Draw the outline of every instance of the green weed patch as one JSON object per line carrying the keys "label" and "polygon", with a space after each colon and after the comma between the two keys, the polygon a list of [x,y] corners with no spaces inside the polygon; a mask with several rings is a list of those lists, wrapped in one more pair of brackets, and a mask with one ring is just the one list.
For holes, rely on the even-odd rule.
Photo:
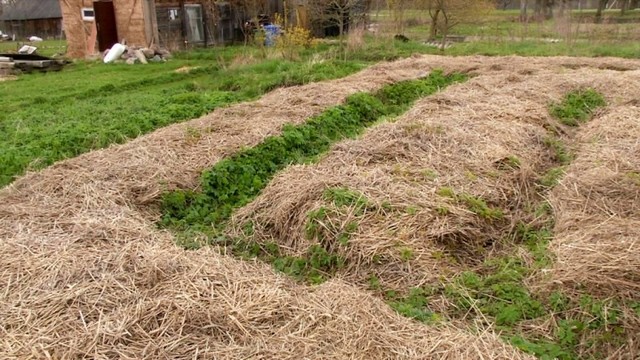
{"label": "green weed patch", "polygon": [[[578,298],[557,290],[549,293],[534,292],[525,285],[525,280],[534,274],[540,273],[553,264],[553,256],[547,248],[553,236],[553,215],[551,207],[541,196],[538,203],[528,207],[530,223],[518,222],[509,234],[504,235],[508,247],[519,249],[499,256],[488,257],[479,268],[468,270],[441,284],[428,284],[419,288],[407,289],[407,295],[400,296],[394,291],[383,290],[378,279],[370,278],[369,287],[384,297],[392,308],[402,315],[428,323],[440,317],[462,320],[486,321],[496,326],[506,339],[515,346],[542,359],[562,359],[603,358],[601,351],[611,345],[622,346],[631,330],[623,326],[625,321],[621,303],[615,299],[596,299],[587,293]],[[550,113],[565,125],[577,126],[589,119],[594,109],[605,104],[604,99],[595,91],[589,89],[568,94],[563,102],[550,106]],[[537,180],[542,195],[555,186],[564,175],[564,171],[574,157],[559,137],[550,134],[544,141],[549,150],[551,164]],[[499,220],[502,216],[502,212],[487,205],[484,200],[465,193],[458,193],[450,186],[437,189],[436,195],[465,206],[480,217],[490,220]],[[446,301],[449,305],[443,314],[434,314],[429,305],[434,299],[439,303]],[[552,331],[531,331],[531,323],[553,323]],[[505,159],[503,169],[519,167],[518,159]]]}
{"label": "green weed patch", "polygon": [[[495,220],[499,220],[503,218],[504,214],[501,209],[491,207],[486,203],[484,199],[466,193],[458,194],[451,187],[442,187],[436,191],[436,194],[443,197],[449,198],[459,203],[463,204],[472,212],[482,218],[490,221]],[[440,208],[437,208],[438,213],[442,212]],[[449,211],[444,211],[445,215]]]}
{"label": "green weed patch", "polygon": [[[535,272],[540,271],[551,264],[552,256],[547,247],[551,239],[552,215],[548,211],[543,224],[538,226],[519,224],[512,235],[514,246],[528,252],[534,262],[525,261],[520,255],[503,256],[487,259],[480,268],[463,272],[444,284],[431,284],[409,289],[405,295],[399,295],[396,291],[385,290],[374,275],[369,280],[369,288],[383,297],[389,305],[401,315],[426,323],[432,323],[441,319],[475,320],[480,321],[489,320],[489,324],[494,324],[506,340],[523,351],[535,355],[541,359],[556,359],[569,360],[587,358],[603,358],[599,351],[611,345],[621,346],[633,330],[624,327],[625,317],[620,301],[613,299],[598,299],[586,294],[577,299],[557,290],[546,294],[535,293],[525,286],[524,280]],[[552,333],[531,331],[526,325],[533,323],[554,323]],[[445,313],[435,313],[428,304],[435,299],[439,303],[446,301],[449,305]]]}
{"label": "green weed patch", "polygon": [[234,239],[222,236],[213,241],[215,245],[227,247],[234,256],[246,259],[256,258],[271,265],[277,270],[291,276],[297,280],[315,284],[322,283],[345,266],[347,262],[345,258],[337,254],[336,249],[348,247],[350,236],[357,231],[358,222],[354,220],[339,228],[327,220],[348,208],[355,209],[357,217],[363,215],[365,209],[372,209],[376,208],[362,194],[345,188],[327,188],[322,197],[331,204],[311,211],[307,214],[306,237],[315,243],[303,254],[299,256],[290,256],[281,254],[279,246],[274,243],[261,244],[248,240],[254,233],[252,224],[248,223],[243,227],[242,236]]}
{"label": "green weed patch", "polygon": [[582,90],[578,90],[568,93],[563,101],[559,103],[550,105],[550,113],[565,125],[572,126],[577,126],[581,123],[586,122],[597,108],[605,106],[606,102],[603,96],[594,89],[586,89]]}

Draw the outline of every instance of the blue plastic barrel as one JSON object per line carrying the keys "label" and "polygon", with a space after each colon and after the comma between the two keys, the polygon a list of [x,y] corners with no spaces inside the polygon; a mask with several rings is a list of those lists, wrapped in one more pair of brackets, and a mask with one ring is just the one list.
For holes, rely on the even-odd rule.
{"label": "blue plastic barrel", "polygon": [[265,46],[271,46],[275,45],[276,38],[279,36],[280,32],[280,27],[276,25],[266,25],[264,26],[265,36]]}

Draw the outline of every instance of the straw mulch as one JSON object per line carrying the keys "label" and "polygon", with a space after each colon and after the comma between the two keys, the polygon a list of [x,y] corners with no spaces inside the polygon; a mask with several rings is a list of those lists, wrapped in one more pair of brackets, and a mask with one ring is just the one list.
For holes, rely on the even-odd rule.
{"label": "straw mulch", "polygon": [[[28,174],[0,192],[0,343],[3,358],[206,358],[432,358],[436,359],[525,358],[489,332],[473,335],[448,326],[426,327],[395,315],[387,306],[360,290],[336,280],[315,288],[292,283],[263,265],[239,261],[206,249],[188,253],[174,246],[172,235],[156,228],[157,212],[151,206],[164,188],[196,187],[200,172],[237,149],[256,144],[266,136],[277,133],[284,123],[297,123],[357,91],[376,89],[385,83],[423,75],[436,66],[451,71],[498,74],[508,68],[514,83],[534,73],[552,71],[575,74],[571,67],[607,65],[621,70],[640,69],[640,62],[610,59],[447,58],[424,56],[380,65],[344,79],[275,91],[258,101],[222,109],[202,118],[160,130],[130,142],[59,163],[40,172]],[[531,138],[489,126],[490,131],[503,131],[517,141],[497,144],[496,149],[516,150]],[[531,136],[539,133],[535,118],[516,126]],[[531,91],[544,91],[543,97],[553,93],[550,89],[531,87]],[[605,83],[621,92],[622,86],[611,80]],[[515,152],[528,160],[529,149]],[[612,80],[620,74],[613,70],[607,73]],[[568,85],[577,81],[569,76],[563,77]],[[501,199],[496,187],[490,198]],[[540,111],[533,102],[526,110]],[[576,74],[589,77],[587,70]],[[508,104],[502,104],[508,115]]]}
{"label": "straw mulch", "polygon": [[555,227],[556,237],[552,247],[558,257],[553,278],[569,286],[585,286],[590,293],[606,296],[626,296],[636,299],[640,299],[640,121],[640,108],[636,104],[611,108],[606,114],[594,120],[584,128],[579,137],[580,146],[575,160],[567,170],[562,182],[552,193],[551,201],[558,214]]}
{"label": "straw mulch", "polygon": [[[549,129],[566,132],[548,113],[548,104],[559,99],[574,88],[596,87],[616,102],[634,95],[618,90],[631,79],[608,70],[546,71],[524,77],[507,70],[502,74],[481,75],[466,83],[452,87],[440,94],[423,100],[396,122],[384,124],[370,130],[360,139],[342,143],[317,165],[292,167],[278,176],[253,203],[237,212],[232,235],[241,235],[246,223],[253,223],[255,239],[263,243],[277,243],[287,253],[300,256],[316,243],[341,254],[349,262],[339,276],[365,286],[373,272],[386,288],[402,289],[433,282],[481,262],[491,252],[500,250],[518,222],[529,224],[536,222],[532,207],[542,200],[535,182],[546,170],[557,165],[549,148],[545,143]],[[336,207],[324,192],[336,188],[347,188],[360,194],[372,204],[361,214],[356,207]],[[465,194],[483,200],[491,208],[501,210],[503,217],[479,216],[464,199]],[[322,233],[309,234],[310,216],[320,208],[329,214],[318,222]],[[351,232],[348,247],[338,242],[347,231]],[[448,188],[459,195],[459,200],[451,200]],[[519,165],[509,164],[516,158]],[[357,230],[353,231],[353,223],[358,223]]]}
{"label": "straw mulch", "polygon": [[312,288],[298,285],[262,265],[234,260],[206,249],[193,253],[179,250],[165,242],[134,241],[118,246],[109,243],[77,244],[51,248],[18,246],[14,243],[3,244],[2,270],[12,269],[12,275],[4,274],[2,286],[0,351],[5,359],[51,358],[58,359],[87,358],[152,359],[301,359],[369,359],[373,358],[452,359],[517,359],[525,357],[503,344],[492,334],[471,335],[447,326],[426,327],[395,314],[386,304],[346,284],[336,281]]}

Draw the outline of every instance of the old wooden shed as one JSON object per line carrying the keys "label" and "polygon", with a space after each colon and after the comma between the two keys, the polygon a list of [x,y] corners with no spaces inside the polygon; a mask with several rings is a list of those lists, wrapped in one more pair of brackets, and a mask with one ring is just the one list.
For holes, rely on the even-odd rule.
{"label": "old wooden shed", "polygon": [[62,16],[60,6],[58,0],[23,0],[5,4],[0,15],[0,29],[10,35],[15,35],[17,39],[22,39],[32,36],[37,36],[43,38],[59,38],[62,34]]}
{"label": "old wooden shed", "polygon": [[[190,46],[223,44],[242,38],[243,24],[250,16],[245,10],[226,1],[199,0],[59,0],[64,20],[64,27],[68,42],[68,56],[80,58],[90,55],[94,51],[103,50],[120,41],[140,46],[156,45],[170,49],[182,49]],[[259,10],[269,16],[284,11],[284,0],[264,0]],[[97,45],[91,44],[96,39]]]}

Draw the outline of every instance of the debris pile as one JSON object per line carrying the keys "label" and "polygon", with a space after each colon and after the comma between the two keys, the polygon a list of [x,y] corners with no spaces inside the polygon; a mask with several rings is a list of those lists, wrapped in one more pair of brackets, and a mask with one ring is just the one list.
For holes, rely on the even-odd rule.
{"label": "debris pile", "polygon": [[58,59],[42,56],[32,52],[30,53],[27,52],[23,53],[0,53],[0,75],[17,75],[23,73],[29,73],[35,71],[43,72],[52,71],[60,71],[68,62],[63,59]]}
{"label": "debris pile", "polygon": [[[103,56],[104,63],[119,62],[124,62],[131,65],[138,64],[136,63],[146,64],[150,62],[165,62],[172,57],[171,53],[168,50],[157,47],[147,47],[127,46],[119,44],[115,44],[112,48],[104,51]],[[119,48],[123,48],[125,50],[121,51],[121,55],[113,56],[110,52],[118,50]]]}

